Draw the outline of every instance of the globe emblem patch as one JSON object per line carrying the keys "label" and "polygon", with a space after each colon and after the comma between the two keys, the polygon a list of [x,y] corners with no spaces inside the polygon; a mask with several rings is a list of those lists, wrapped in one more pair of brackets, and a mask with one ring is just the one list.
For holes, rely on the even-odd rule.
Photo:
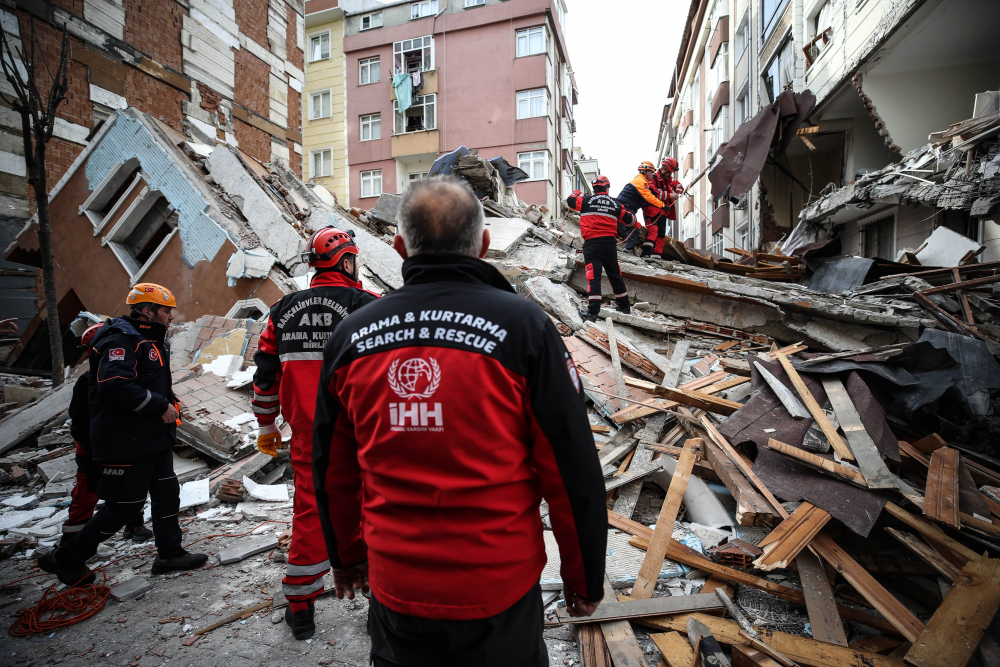
{"label": "globe emblem patch", "polygon": [[441,378],[441,372],[437,361],[433,358],[424,359],[416,356],[401,363],[398,359],[391,363],[388,373],[388,381],[391,388],[397,395],[404,399],[417,398],[430,398],[435,392],[439,385]]}

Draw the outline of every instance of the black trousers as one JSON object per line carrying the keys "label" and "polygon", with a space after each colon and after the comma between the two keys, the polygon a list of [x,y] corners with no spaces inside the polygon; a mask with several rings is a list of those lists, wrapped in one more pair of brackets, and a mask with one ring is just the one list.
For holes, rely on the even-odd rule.
{"label": "black trousers", "polygon": [[595,316],[600,312],[601,300],[601,283],[602,271],[606,271],[618,306],[618,310],[626,313],[630,311],[626,285],[622,276],[618,261],[616,240],[612,237],[599,237],[585,241],[583,249],[585,268],[588,285],[588,311]]}
{"label": "black trousers", "polygon": [[619,222],[617,226],[618,231],[618,235],[625,239],[624,251],[631,252],[637,246],[640,240],[640,230],[636,229],[632,226],[628,226],[623,223]]}
{"label": "black trousers", "polygon": [[494,616],[477,620],[443,620],[422,618],[398,613],[384,606],[371,596],[367,628],[372,642],[371,662],[377,667],[549,667],[548,655],[543,636],[544,621],[540,585],[536,584],[523,597],[507,609]]}
{"label": "black trousers", "polygon": [[69,569],[81,568],[96,552],[99,543],[116,533],[127,524],[133,523],[136,513],[140,514],[148,493],[151,501],[152,527],[159,557],[167,559],[185,554],[181,544],[182,535],[178,520],[179,506],[179,484],[173,469],[171,450],[167,449],[147,457],[118,463],[102,462],[96,464],[98,474],[97,495],[106,502],[88,523],[57,551],[56,558],[60,566]]}

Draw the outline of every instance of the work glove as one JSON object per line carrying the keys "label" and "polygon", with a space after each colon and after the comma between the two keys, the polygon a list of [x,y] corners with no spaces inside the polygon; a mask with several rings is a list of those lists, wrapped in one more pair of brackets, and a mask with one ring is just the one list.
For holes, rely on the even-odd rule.
{"label": "work glove", "polygon": [[277,449],[281,442],[281,435],[279,429],[273,424],[260,426],[257,441],[257,447],[260,452],[273,457],[277,456]]}

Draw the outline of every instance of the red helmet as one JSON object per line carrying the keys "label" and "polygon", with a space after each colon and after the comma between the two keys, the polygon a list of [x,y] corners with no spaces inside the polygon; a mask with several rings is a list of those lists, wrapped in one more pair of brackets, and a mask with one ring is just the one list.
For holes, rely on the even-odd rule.
{"label": "red helmet", "polygon": [[354,234],[353,230],[347,232],[333,227],[328,227],[315,232],[310,240],[310,250],[302,255],[302,260],[308,262],[309,266],[319,268],[331,268],[336,266],[345,253],[356,255],[360,253],[353,240]]}
{"label": "red helmet", "polygon": [[81,344],[85,349],[85,351],[88,355],[91,351],[91,343],[96,333],[104,325],[100,324],[94,324],[86,329],[81,336]]}
{"label": "red helmet", "polygon": [[671,157],[665,157],[661,162],[661,166],[666,166],[669,171],[673,172],[677,172],[679,167],[677,160]]}
{"label": "red helmet", "polygon": [[606,176],[602,175],[598,175],[592,182],[591,184],[594,189],[598,189],[598,188],[606,190],[610,187],[610,181]]}

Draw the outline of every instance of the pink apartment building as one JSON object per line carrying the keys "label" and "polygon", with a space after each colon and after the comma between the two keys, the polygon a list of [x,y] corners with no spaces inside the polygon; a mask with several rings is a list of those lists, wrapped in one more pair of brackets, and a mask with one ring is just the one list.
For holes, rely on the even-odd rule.
{"label": "pink apartment building", "polygon": [[[431,0],[384,3],[365,0],[365,11],[346,11],[344,47],[347,84],[347,124],[350,204],[364,208],[373,206],[379,193],[401,193],[409,182],[426,175],[436,157],[464,145],[488,160],[499,155],[528,173],[529,179],[514,186],[520,200],[545,206],[558,215],[559,203],[573,188],[573,107],[578,99],[564,39],[565,6],[561,0]],[[394,73],[411,74],[413,105],[401,114],[392,83]]]}

